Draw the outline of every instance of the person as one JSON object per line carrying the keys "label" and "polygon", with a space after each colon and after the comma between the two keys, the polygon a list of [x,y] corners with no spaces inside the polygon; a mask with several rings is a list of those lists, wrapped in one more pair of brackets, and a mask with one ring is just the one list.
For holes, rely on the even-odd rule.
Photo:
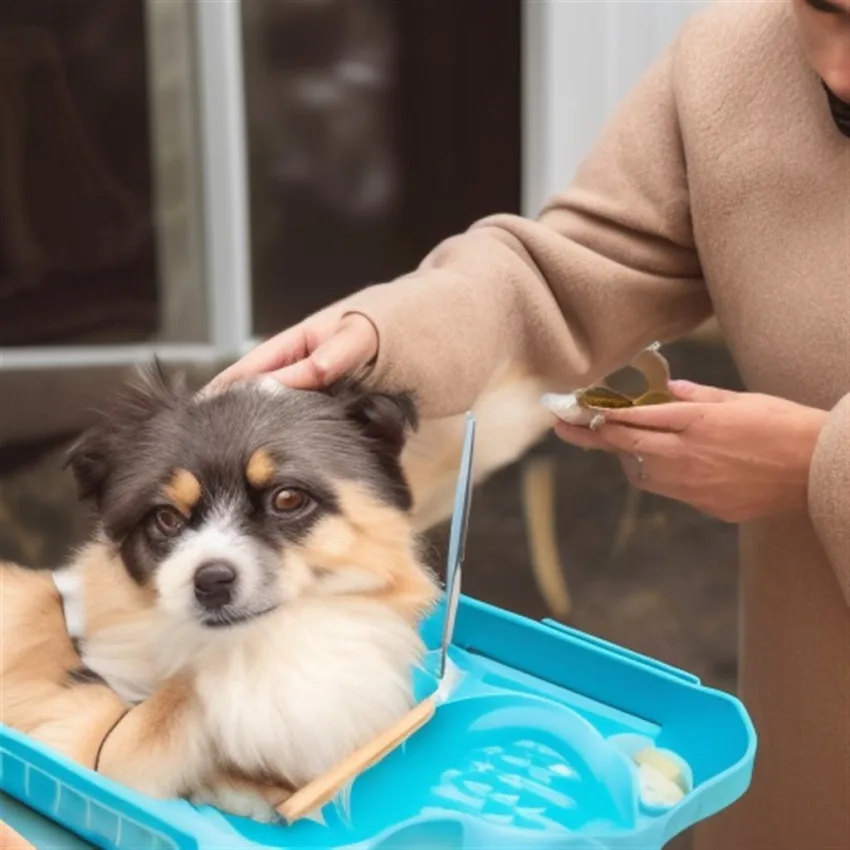
{"label": "person", "polygon": [[608,374],[653,340],[673,340],[695,329],[713,312],[749,391],[737,393],[676,382],[674,403],[611,413],[595,432],[559,425],[559,436],[576,445],[618,453],[634,486],[688,503],[718,518],[741,524],[740,694],[753,718],[760,740],[752,786],[740,801],[699,827],[696,844],[704,850],[837,850],[850,844],[850,0],[775,0],[768,2],[718,2],[692,15],[676,39],[621,105],[566,191],[551,200],[535,222],[513,215],[493,215],[438,246],[412,275],[364,289],[260,345],[217,378],[220,383],[265,372],[294,387],[318,387],[358,369],[374,388],[416,391],[424,417],[447,416],[468,408],[504,357],[527,365],[556,391],[567,392]]}

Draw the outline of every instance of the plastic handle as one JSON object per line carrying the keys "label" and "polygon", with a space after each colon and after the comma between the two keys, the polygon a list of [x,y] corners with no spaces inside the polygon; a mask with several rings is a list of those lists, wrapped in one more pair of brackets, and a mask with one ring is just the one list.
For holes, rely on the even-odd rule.
{"label": "plastic handle", "polygon": [[675,677],[689,684],[701,685],[700,679],[693,674],[631,650],[613,644],[601,638],[578,631],[560,622],[547,618],[542,621],[544,625],[567,634],[572,638],[597,648],[648,668],[662,672]]}

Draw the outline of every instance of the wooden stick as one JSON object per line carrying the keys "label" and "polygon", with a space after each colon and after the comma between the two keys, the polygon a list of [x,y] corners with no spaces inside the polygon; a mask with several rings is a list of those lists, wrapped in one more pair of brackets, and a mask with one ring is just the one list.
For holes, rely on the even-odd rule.
{"label": "wooden stick", "polygon": [[289,824],[322,807],[333,798],[347,782],[378,762],[402,743],[432,718],[436,709],[436,703],[433,696],[425,699],[394,725],[345,759],[336,766],[302,788],[276,809]]}

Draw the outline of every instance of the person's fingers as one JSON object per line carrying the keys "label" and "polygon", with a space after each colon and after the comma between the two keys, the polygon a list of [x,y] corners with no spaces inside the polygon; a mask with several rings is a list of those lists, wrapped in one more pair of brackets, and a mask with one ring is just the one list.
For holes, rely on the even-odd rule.
{"label": "person's fingers", "polygon": [[270,373],[280,382],[299,388],[317,388],[326,385],[346,371],[346,360],[351,360],[351,369],[367,364],[377,353],[377,330],[371,321],[363,315],[354,313],[343,316],[341,307],[334,306],[318,313],[262,343],[222,372],[208,384],[205,393],[220,391],[234,382]]}
{"label": "person's fingers", "polygon": [[286,386],[295,389],[316,389],[327,386],[345,375],[356,371],[367,365],[377,353],[377,334],[370,321],[361,316],[351,316],[342,321],[337,331],[305,357],[270,373],[271,377]]}
{"label": "person's fingers", "polygon": [[669,385],[670,390],[678,400],[666,403],[606,410],[605,417],[608,422],[614,422],[638,428],[676,432],[681,432],[698,419],[702,417],[706,411],[702,405],[728,402],[741,398],[741,394],[728,390],[700,385],[685,381],[672,381]]}
{"label": "person's fingers", "polygon": [[595,432],[584,426],[571,425],[558,421],[554,427],[555,434],[564,441],[579,448],[601,450],[610,452],[613,449]]}
{"label": "person's fingers", "polygon": [[655,431],[678,432],[682,431],[703,415],[704,410],[700,405],[683,401],[651,405],[605,410],[604,414],[606,422],[629,426],[634,429],[642,429]]}
{"label": "person's fingers", "polygon": [[681,501],[687,501],[681,486],[671,479],[670,463],[666,458],[638,453],[619,452],[618,457],[624,473],[631,486],[647,493]]}
{"label": "person's fingers", "polygon": [[669,383],[669,389],[677,398],[683,401],[709,403],[716,403],[730,401],[740,398],[740,393],[729,390],[697,384],[689,381],[681,380],[676,380]]}
{"label": "person's fingers", "polygon": [[597,436],[608,445],[609,449],[621,452],[651,456],[669,456],[677,454],[681,450],[682,438],[678,433],[667,431],[629,427],[630,426],[606,421],[597,431]]}
{"label": "person's fingers", "polygon": [[292,327],[260,344],[236,362],[224,370],[210,382],[210,389],[222,389],[237,381],[250,378],[279,369],[285,365],[299,360],[309,355],[309,337],[303,323]]}

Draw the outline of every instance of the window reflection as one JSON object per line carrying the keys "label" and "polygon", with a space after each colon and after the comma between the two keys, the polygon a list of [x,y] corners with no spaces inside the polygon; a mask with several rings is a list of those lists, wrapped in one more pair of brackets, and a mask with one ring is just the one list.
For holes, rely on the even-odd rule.
{"label": "window reflection", "polygon": [[[145,0],[5,0],[0,7],[0,346],[135,342],[182,332],[190,338],[199,331],[189,323],[175,329],[170,311],[175,300],[167,289],[174,283],[163,278],[157,226],[161,223],[155,176],[157,139],[151,116],[158,78],[150,64],[149,8],[179,8],[183,2],[146,4]],[[182,104],[172,97],[172,112]],[[176,49],[171,65],[180,64]]]}
{"label": "window reflection", "polygon": [[520,137],[520,0],[357,0],[259,0],[242,4],[251,183],[255,331],[265,336],[363,285],[409,271],[438,240],[469,225],[476,217],[497,211],[517,211],[519,205]]}

